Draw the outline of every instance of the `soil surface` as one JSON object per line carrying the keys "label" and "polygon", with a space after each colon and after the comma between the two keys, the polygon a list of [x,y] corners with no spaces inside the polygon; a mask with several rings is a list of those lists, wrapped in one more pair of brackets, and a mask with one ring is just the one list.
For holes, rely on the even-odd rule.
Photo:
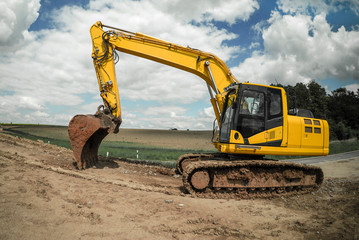
{"label": "soil surface", "polygon": [[173,169],[132,163],[119,159],[100,158],[99,164],[95,168],[79,171],[73,165],[73,156],[70,150],[41,142],[36,142],[0,133],[0,239],[220,239],[359,239],[359,156],[344,160],[315,164],[323,169],[325,177],[324,183],[319,190],[310,194],[264,199],[212,199],[194,198],[183,192],[181,177],[175,174]]}

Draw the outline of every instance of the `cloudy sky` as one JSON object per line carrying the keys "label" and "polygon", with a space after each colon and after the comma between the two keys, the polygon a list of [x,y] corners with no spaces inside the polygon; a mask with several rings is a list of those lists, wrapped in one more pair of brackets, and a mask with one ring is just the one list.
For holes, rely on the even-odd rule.
{"label": "cloudy sky", "polygon": [[[278,83],[294,85],[298,82],[308,83],[313,78],[330,92],[342,86],[355,91],[359,86],[359,0],[304,0],[300,1],[280,0],[275,1],[257,0],[136,0],[2,0],[0,16],[0,122],[53,124],[67,125],[72,116],[79,113],[92,114],[102,102],[99,94],[96,76],[92,63],[89,27],[99,19],[105,24],[135,32],[139,32],[182,45],[214,53],[227,63],[238,80],[264,84]],[[146,60],[121,53],[116,72],[121,96],[123,128],[151,128],[166,129],[174,127],[181,129],[211,129],[214,116],[209,100],[207,88],[203,80],[191,74]]]}

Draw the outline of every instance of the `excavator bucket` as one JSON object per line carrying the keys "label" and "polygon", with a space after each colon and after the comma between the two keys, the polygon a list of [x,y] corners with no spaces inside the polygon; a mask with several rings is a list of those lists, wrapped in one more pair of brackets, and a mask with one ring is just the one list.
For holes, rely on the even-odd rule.
{"label": "excavator bucket", "polygon": [[117,134],[120,123],[113,121],[113,117],[110,116],[98,111],[95,115],[77,115],[72,118],[69,124],[68,129],[68,133],[73,152],[76,162],[78,169],[83,169],[88,168],[96,164],[98,160],[98,149],[102,141],[108,134],[113,132]]}

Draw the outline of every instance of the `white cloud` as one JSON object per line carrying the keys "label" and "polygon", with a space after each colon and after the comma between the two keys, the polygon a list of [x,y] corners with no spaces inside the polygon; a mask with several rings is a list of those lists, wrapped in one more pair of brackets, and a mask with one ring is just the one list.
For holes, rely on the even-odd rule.
{"label": "white cloud", "polygon": [[320,0],[303,0],[299,1],[291,0],[278,0],[277,4],[279,9],[283,11],[284,13],[297,14],[297,13],[302,14],[309,15],[312,11],[315,15],[323,13],[326,14],[330,12],[335,12],[341,10],[345,8],[359,15],[359,0],[324,0],[326,1]]}
{"label": "white cloud", "polygon": [[199,115],[204,117],[208,117],[213,120],[215,117],[215,116],[214,112],[213,107],[206,107],[208,108],[204,108],[203,111],[200,112]]}
{"label": "white cloud", "polygon": [[74,115],[64,114],[57,114],[54,116],[54,120],[55,119],[60,122],[70,122],[70,121],[73,116]]}
{"label": "white cloud", "polygon": [[355,84],[350,84],[343,87],[346,88],[346,89],[355,93],[357,93],[359,89],[359,84],[357,83],[353,83]]}
{"label": "white cloud", "polygon": [[171,128],[186,129],[211,129],[215,118],[212,107],[208,107],[203,109],[199,111],[197,115],[192,115],[188,113],[188,109],[182,106],[170,105],[172,106],[163,106],[149,107],[144,109],[140,108],[142,107],[130,108],[126,105],[123,109],[123,121],[121,127],[128,128],[146,128],[167,129]]}
{"label": "white cloud", "polygon": [[18,46],[28,35],[28,29],[32,23],[36,20],[39,14],[38,12],[40,7],[40,0],[4,0],[0,2],[0,48],[1,52],[13,50],[15,46]]}
{"label": "white cloud", "polygon": [[215,21],[223,21],[232,24],[238,20],[247,21],[252,13],[259,8],[258,2],[254,0],[229,0],[225,1],[209,0],[199,0],[195,1],[189,0],[158,0],[154,1],[150,1],[158,8],[162,11],[168,13],[172,15],[176,18],[184,22],[197,21],[197,22],[217,20]]}
{"label": "white cloud", "polygon": [[250,46],[249,47],[250,50],[257,48],[261,47],[260,46],[260,43],[258,42],[252,42]]}
{"label": "white cloud", "polygon": [[0,103],[1,101],[0,109],[1,113],[4,113],[8,111],[14,111],[14,109],[18,109],[39,110],[43,110],[44,106],[35,98],[26,96],[16,95],[11,96],[7,95],[3,96],[0,96]]}
{"label": "white cloud", "polygon": [[264,45],[264,51],[256,51],[240,65],[232,69],[240,81],[246,81],[266,84],[278,82],[284,84],[294,84],[298,82],[308,82],[312,79],[318,79],[335,78],[343,80],[350,79],[359,80],[359,31],[347,31],[343,26],[339,28],[337,32],[332,31],[323,14],[316,15],[313,19],[309,16],[300,14],[292,15],[281,15],[277,12],[273,12],[272,17],[267,21],[270,23],[269,27],[262,29],[262,34]]}
{"label": "white cloud", "polygon": [[48,114],[48,113],[40,111],[35,111],[32,116],[36,118],[47,118],[51,116]]}
{"label": "white cloud", "polygon": [[44,109],[43,105],[40,104],[38,100],[38,99],[31,97],[23,96],[19,96],[17,97],[13,97],[12,102],[15,103],[18,108],[21,108],[35,110],[40,110]]}
{"label": "white cloud", "polygon": [[276,3],[278,4],[278,8],[284,12],[285,13],[295,14],[296,13],[304,14],[308,15],[310,11],[312,11],[317,14],[320,13],[324,12],[328,12],[330,8],[331,7],[325,3],[327,2],[320,0],[316,1],[310,0],[292,1],[294,0],[280,0]]}
{"label": "white cloud", "polygon": [[176,106],[158,106],[156,107],[150,107],[142,111],[142,112],[144,115],[155,116],[166,116],[175,117],[183,115],[186,113],[186,109],[184,107]]}
{"label": "white cloud", "polygon": [[164,102],[168,103],[169,102],[174,103],[179,102],[187,104],[201,99],[207,95],[208,91],[202,79],[189,73],[153,62],[124,54],[120,54],[120,60],[116,67],[117,67],[117,76],[121,98],[123,98],[135,101],[139,100]]}
{"label": "white cloud", "polygon": [[144,118],[133,118],[125,114],[123,115],[127,116],[123,120],[121,127],[128,128],[146,128],[167,129],[171,128],[186,129],[211,129],[213,122],[214,118],[210,118],[202,116],[175,115],[171,114],[162,116],[147,116]]}

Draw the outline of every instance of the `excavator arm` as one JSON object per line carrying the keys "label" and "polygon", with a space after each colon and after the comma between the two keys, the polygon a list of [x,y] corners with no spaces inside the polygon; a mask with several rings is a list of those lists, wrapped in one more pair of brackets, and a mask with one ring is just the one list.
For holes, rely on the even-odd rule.
{"label": "excavator arm", "polygon": [[[121,123],[121,110],[119,92],[115,71],[115,64],[118,59],[116,50],[122,52],[144,58],[180,69],[196,75],[203,79],[207,85],[211,99],[210,100],[214,110],[218,125],[220,125],[220,117],[228,88],[232,84],[238,82],[232,74],[226,64],[215,55],[191,48],[182,46],[139,33],[135,33],[104,25],[99,21],[90,28],[90,32],[93,48],[92,54],[93,62],[98,81],[100,94],[104,102],[104,106],[100,106],[95,115],[77,115],[70,121],[69,128],[69,137],[74,153],[78,168],[82,169],[93,165],[97,160],[97,151],[100,144],[104,137],[109,133],[116,133]],[[104,28],[110,29],[105,32]]]}

